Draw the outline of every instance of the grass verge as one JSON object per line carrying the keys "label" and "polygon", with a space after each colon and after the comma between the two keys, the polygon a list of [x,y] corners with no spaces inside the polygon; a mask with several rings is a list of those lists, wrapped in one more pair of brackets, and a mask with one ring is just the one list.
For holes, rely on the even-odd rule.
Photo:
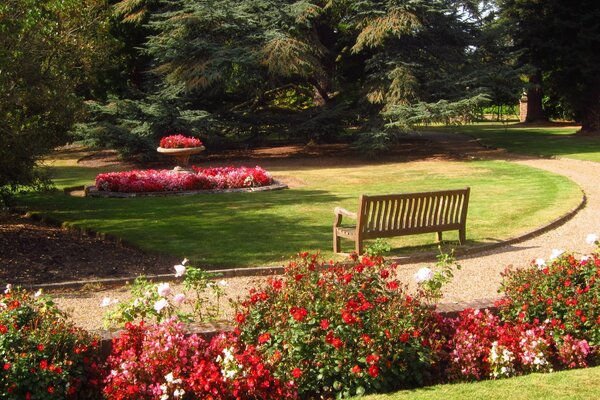
{"label": "grass verge", "polygon": [[542,400],[550,399],[557,400],[583,400],[600,398],[600,367],[582,369],[545,374],[533,374],[508,379],[470,383],[440,385],[412,390],[406,390],[384,395],[372,395],[359,398],[363,400],[401,400],[405,399],[418,400],[441,399],[449,400],[480,399]]}

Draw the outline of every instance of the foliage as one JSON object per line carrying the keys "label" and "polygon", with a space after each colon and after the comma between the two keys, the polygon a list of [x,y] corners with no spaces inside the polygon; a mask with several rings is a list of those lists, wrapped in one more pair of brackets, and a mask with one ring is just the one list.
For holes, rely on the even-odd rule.
{"label": "foliage", "polygon": [[[131,299],[124,302],[108,298],[103,299],[102,306],[106,307],[117,303],[116,309],[107,311],[104,316],[106,325],[119,325],[136,321],[153,321],[160,323],[176,316],[180,320],[190,322],[205,322],[217,319],[221,315],[220,301],[224,292],[223,287],[227,283],[224,281],[217,283],[213,281],[218,275],[187,265],[187,258],[181,264],[174,267],[176,271],[175,277],[183,276],[183,285],[186,292],[175,294],[167,282],[155,283],[149,281],[143,277],[138,277],[131,286]],[[190,304],[191,312],[186,312],[180,308],[185,304]],[[209,302],[209,298],[214,298],[213,302]]]}
{"label": "foliage", "polygon": [[136,399],[194,398],[222,400],[241,399],[294,398],[293,390],[279,380],[274,378],[253,347],[244,347],[239,344],[235,336],[220,334],[207,343],[196,335],[186,335],[182,325],[172,318],[157,325],[135,324],[127,323],[123,332],[114,340],[112,352],[107,361],[110,372],[105,381],[104,395],[115,400]]}
{"label": "foliage", "polygon": [[538,71],[543,78],[541,84],[554,103],[562,103],[561,108],[573,110],[575,117],[583,122],[583,131],[600,131],[599,101],[600,97],[600,77],[597,72],[597,66],[600,62],[600,56],[596,50],[600,38],[600,30],[595,22],[600,18],[600,4],[592,0],[581,1],[574,9],[571,2],[563,0],[550,0],[541,2],[530,0],[502,0],[497,2],[501,10],[501,16],[509,28],[514,44],[514,49],[520,52],[520,63]]}
{"label": "foliage", "polygon": [[99,398],[101,375],[98,358],[98,341],[89,334],[66,321],[65,317],[56,307],[49,297],[37,293],[34,297],[22,290],[11,290],[10,284],[0,299],[0,397],[8,399],[90,399]]}
{"label": "foliage", "polygon": [[0,127],[0,196],[4,197],[22,185],[38,185],[42,177],[33,169],[40,158],[57,146],[65,144],[69,138],[68,132],[74,122],[81,118],[82,96],[91,97],[101,85],[98,78],[99,71],[111,69],[109,52],[113,49],[114,44],[108,33],[108,16],[105,0],[64,1],[52,0],[41,2],[34,0],[5,0],[0,5],[0,119],[2,123]]}
{"label": "foliage", "polygon": [[504,273],[501,289],[506,298],[499,303],[501,315],[508,321],[519,321],[531,323],[535,321],[548,321],[552,328],[556,341],[560,343],[563,336],[568,334],[578,339],[586,339],[592,347],[600,345],[600,308],[598,301],[600,290],[596,281],[600,275],[600,258],[597,253],[579,258],[572,254],[562,253],[553,257],[547,262],[540,258],[526,268],[508,270]]}
{"label": "foliage", "polygon": [[254,168],[242,167],[228,167],[202,168],[193,167],[195,173],[170,170],[139,170],[103,173],[96,177],[96,187],[101,191],[106,191],[132,193],[141,192],[166,192],[198,190],[226,189],[265,186],[272,184],[273,180],[269,172],[258,166]]}
{"label": "foliage", "polygon": [[250,297],[245,301],[236,317],[241,342],[254,346],[273,367],[275,376],[284,381],[292,381],[297,385],[300,396],[344,397],[425,383],[429,380],[438,360],[437,350],[439,346],[436,314],[430,307],[421,303],[419,296],[410,297],[396,279],[397,265],[384,263],[381,257],[352,259],[348,265],[324,263],[315,256],[302,253],[298,260],[289,263],[282,278],[270,278],[267,285],[250,291]]}
{"label": "foliage", "polygon": [[[442,100],[452,103],[473,97],[480,93],[500,90],[498,85],[492,87],[475,66],[484,65],[490,53],[473,55],[464,49],[484,47],[475,37],[482,24],[478,2],[467,0],[457,2],[448,0],[329,2],[310,0],[243,0],[209,1],[177,0],[165,2],[134,0],[117,1],[116,11],[126,22],[147,21],[144,44],[139,55],[140,65],[147,65],[145,79],[131,94],[123,94],[105,104],[91,104],[91,121],[79,130],[80,135],[102,145],[113,143],[127,155],[149,149],[148,142],[162,134],[184,129],[193,133],[201,125],[204,140],[216,150],[236,139],[249,146],[260,143],[273,136],[314,140],[333,140],[350,127],[359,127],[364,141],[376,136],[384,129],[380,112],[391,106],[437,103]],[[134,110],[129,116],[121,111],[127,108]]]}

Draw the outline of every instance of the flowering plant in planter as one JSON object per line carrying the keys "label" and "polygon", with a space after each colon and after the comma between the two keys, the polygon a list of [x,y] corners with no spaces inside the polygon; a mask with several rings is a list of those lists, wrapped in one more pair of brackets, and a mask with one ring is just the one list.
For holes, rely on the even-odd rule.
{"label": "flowering plant in planter", "polygon": [[0,397],[4,399],[89,399],[100,398],[101,371],[99,367],[97,353],[98,341],[86,332],[67,322],[64,315],[60,313],[51,300],[38,291],[34,297],[22,290],[13,290],[9,287],[0,298]]}
{"label": "flowering plant in planter", "polygon": [[258,166],[254,168],[240,167],[208,168],[204,169],[193,167],[196,173],[183,173],[171,170],[138,170],[104,173],[97,175],[95,182],[96,188],[100,191],[106,191],[130,193],[155,192],[170,192],[200,190],[225,189],[265,186],[273,183],[273,177],[266,171]]}
{"label": "flowering plant in planter", "polygon": [[300,397],[344,397],[414,385],[426,382],[437,364],[440,345],[438,331],[438,317],[434,310],[420,301],[419,295],[410,297],[396,279],[396,264],[386,264],[381,257],[354,257],[349,265],[324,263],[318,257],[303,253],[298,260],[289,263],[282,278],[272,278],[266,286],[251,290],[249,298],[241,304],[236,320],[241,342],[256,347],[274,371],[275,376],[284,381],[293,381],[297,386]]}
{"label": "flowering plant in planter", "polygon": [[156,325],[136,324],[126,323],[124,332],[113,341],[113,350],[107,361],[110,372],[105,381],[104,393],[107,398],[118,400],[151,399],[174,399],[189,398],[223,400],[236,399],[265,399],[270,398],[283,399],[296,397],[293,387],[275,378],[258,355],[255,348],[242,346],[238,342],[235,336],[222,334],[215,337],[208,343],[196,335],[186,335],[182,325],[173,318]]}
{"label": "flowering plant in planter", "polygon": [[165,148],[188,148],[199,147],[203,145],[202,140],[192,137],[187,137],[180,134],[175,134],[177,135],[172,135],[161,138],[160,143],[160,147]]}

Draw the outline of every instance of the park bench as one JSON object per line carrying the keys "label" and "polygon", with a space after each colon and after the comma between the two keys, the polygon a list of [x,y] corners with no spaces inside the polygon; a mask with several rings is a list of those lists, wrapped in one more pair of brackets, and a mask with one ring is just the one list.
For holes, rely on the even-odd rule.
{"label": "park bench", "polygon": [[[406,193],[386,195],[360,195],[358,212],[354,213],[339,207],[334,208],[333,249],[335,253],[340,253],[340,239],[345,238],[355,242],[355,251],[361,255],[363,251],[363,241],[369,239],[390,237],[426,233],[436,233],[438,242],[442,240],[442,231],[458,230],[460,244],[464,244],[466,240],[466,221],[470,187],[464,189],[414,193]],[[354,227],[342,226],[342,217],[348,217],[357,221]]]}

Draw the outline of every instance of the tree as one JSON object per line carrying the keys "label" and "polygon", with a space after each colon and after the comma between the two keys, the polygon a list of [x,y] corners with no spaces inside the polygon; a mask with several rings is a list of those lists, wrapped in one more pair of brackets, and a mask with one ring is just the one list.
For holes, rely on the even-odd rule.
{"label": "tree", "polygon": [[511,26],[515,49],[521,52],[520,62],[529,65],[539,72],[537,78],[540,82],[532,82],[544,88],[545,92],[553,97],[552,101],[564,103],[564,108],[571,109],[575,118],[582,122],[582,131],[600,133],[600,75],[597,70],[600,63],[600,54],[597,50],[600,46],[600,3],[594,0],[583,0],[576,3],[566,0],[500,0],[499,5],[508,25]]}
{"label": "tree", "polygon": [[[136,121],[109,117],[113,124],[104,127],[97,118],[93,127],[97,144],[104,136],[121,137],[123,143],[157,140],[161,134],[181,128],[200,135],[210,146],[233,137],[244,137],[247,142],[275,134],[317,140],[326,140],[345,130],[349,125],[359,126],[369,141],[376,137],[388,141],[395,136],[384,124],[401,116],[390,112],[394,107],[425,102],[435,108],[443,105],[440,100],[470,104],[469,99],[482,99],[481,93],[485,90],[469,68],[469,46],[473,45],[473,32],[479,28],[467,16],[477,14],[477,1],[423,0],[348,1],[342,0],[123,0],[117,4],[121,13],[125,10],[147,10],[149,34],[142,53],[151,63],[142,94],[126,100],[140,103],[138,109],[143,110],[154,101],[170,107],[173,124],[168,126],[145,112]],[[121,109],[124,99],[116,99],[102,112]],[[198,132],[197,124],[201,120],[204,132]],[[194,120],[185,119],[184,115],[194,115]]]}
{"label": "tree", "polygon": [[97,71],[107,65],[109,44],[106,4],[103,0],[51,0],[42,2],[35,0],[5,0],[0,5],[0,119],[0,191],[2,198],[21,185],[34,185],[40,183],[40,177],[35,170],[36,162],[56,146],[64,144],[68,139],[68,132],[72,125],[81,115],[82,96],[91,94],[97,86],[94,81]]}

